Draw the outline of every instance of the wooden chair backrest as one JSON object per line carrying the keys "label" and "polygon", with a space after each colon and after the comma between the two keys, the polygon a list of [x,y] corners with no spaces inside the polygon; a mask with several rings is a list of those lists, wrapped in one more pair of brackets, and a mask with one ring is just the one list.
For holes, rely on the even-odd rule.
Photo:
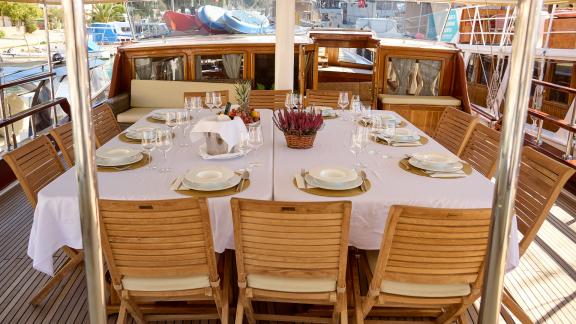
{"label": "wooden chair backrest", "polygon": [[491,179],[494,174],[496,167],[496,163],[498,158],[500,141],[500,132],[490,128],[480,123],[476,123],[460,155],[463,160],[471,164],[473,168],[481,173],[488,178]]}
{"label": "wooden chair backrest", "polygon": [[285,107],[286,96],[291,90],[250,90],[249,103],[250,108],[259,109],[281,109]]}
{"label": "wooden chair backrest", "polygon": [[146,277],[179,277],[209,274],[211,282],[218,279],[209,214],[206,199],[187,198],[183,199],[143,201],[128,201],[100,200],[99,205],[100,209],[101,237],[104,252],[114,284],[120,284],[123,276]]}
{"label": "wooden chair backrest", "polygon": [[60,160],[54,147],[46,135],[43,135],[8,153],[3,156],[4,159],[12,169],[32,206],[35,207],[37,203],[37,196],[38,192],[56,178],[65,172],[65,168]]}
{"label": "wooden chair backrest", "polygon": [[[183,98],[183,103],[185,98],[192,97],[201,97],[202,105],[205,105],[206,93],[208,92],[185,92]],[[230,90],[223,90],[219,91],[208,91],[211,92],[216,92],[220,93],[222,103],[222,107],[224,107],[229,101],[230,96],[229,91]]]}
{"label": "wooden chair backrest", "polygon": [[467,113],[457,109],[449,107],[447,107],[442,114],[438,123],[437,127],[433,136],[435,140],[455,154],[459,156],[469,136],[477,122],[477,118]]}
{"label": "wooden chair backrest", "polygon": [[111,107],[107,104],[102,104],[92,110],[92,114],[96,143],[96,147],[100,147],[107,142],[121,133],[121,128],[116,119]]}
{"label": "wooden chair backrest", "polygon": [[442,209],[393,205],[390,210],[370,288],[373,291],[379,291],[383,280],[425,284],[460,284],[464,283],[477,285],[481,284],[481,273],[486,256],[491,215],[491,209]]}
{"label": "wooden chair backrest", "polygon": [[523,235],[520,245],[520,253],[523,254],[536,236],[538,231],[547,217],[550,210],[565,184],[574,173],[573,169],[529,147],[524,147],[522,157],[518,180],[518,184],[515,201],[515,209],[517,218],[518,228]]}
{"label": "wooden chair backrest", "polygon": [[50,130],[50,134],[60,149],[65,160],[69,167],[71,167],[75,164],[74,155],[73,139],[72,124],[73,123],[69,122]]}
{"label": "wooden chair backrest", "polygon": [[[306,94],[305,102],[305,106],[313,105],[318,106],[323,106],[330,107],[335,109],[339,109],[338,103],[339,95],[341,91],[333,90],[317,90],[307,89]],[[348,92],[349,103],[352,99],[352,93]]]}
{"label": "wooden chair backrest", "polygon": [[326,202],[286,202],[250,200],[233,198],[231,202],[233,215],[235,244],[238,274],[238,281],[245,283],[247,274],[262,274],[282,277],[303,278],[331,278],[337,281],[338,287],[345,287],[345,282],[351,202],[346,201]]}

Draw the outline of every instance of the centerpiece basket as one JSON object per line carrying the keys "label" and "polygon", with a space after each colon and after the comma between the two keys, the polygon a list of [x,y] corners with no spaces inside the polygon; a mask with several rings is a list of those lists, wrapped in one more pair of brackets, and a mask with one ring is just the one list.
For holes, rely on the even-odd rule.
{"label": "centerpiece basket", "polygon": [[275,111],[273,118],[274,125],[284,133],[287,144],[288,147],[296,149],[308,149],[312,147],[317,133],[323,126],[323,118],[321,114],[317,114],[304,111],[297,111],[284,109]]}

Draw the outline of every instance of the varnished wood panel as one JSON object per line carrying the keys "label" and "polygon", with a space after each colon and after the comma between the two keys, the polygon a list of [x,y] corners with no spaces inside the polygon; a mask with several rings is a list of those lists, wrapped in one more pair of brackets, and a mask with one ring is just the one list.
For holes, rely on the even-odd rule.
{"label": "varnished wood panel", "polygon": [[[446,107],[446,106],[408,105],[385,104],[383,108],[386,110],[390,110],[399,114],[427,134],[431,136],[434,134],[441,116]],[[460,107],[452,107],[458,109]]]}

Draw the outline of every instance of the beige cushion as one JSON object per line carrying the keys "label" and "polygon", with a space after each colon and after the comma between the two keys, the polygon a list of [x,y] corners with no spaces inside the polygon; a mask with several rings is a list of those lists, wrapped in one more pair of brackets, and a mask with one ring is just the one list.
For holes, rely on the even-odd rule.
{"label": "beige cushion", "polygon": [[184,290],[210,287],[209,276],[207,275],[198,275],[200,276],[165,278],[155,278],[133,277],[124,277],[122,280],[123,287],[128,290],[139,291],[163,291]]}
{"label": "beige cushion", "polygon": [[379,98],[382,104],[399,104],[397,105],[408,104],[428,105],[437,106],[453,106],[458,107],[461,105],[461,101],[459,99],[449,96],[421,96],[399,95],[380,94]]}
{"label": "beige cushion", "polygon": [[[29,108],[27,104],[16,94],[9,94],[5,99],[11,115],[14,115],[25,110]],[[24,130],[28,130],[29,121],[30,117],[27,117],[15,122],[13,125],[14,132],[17,137]],[[12,134],[12,127],[8,127],[9,134]],[[0,133],[3,138],[4,132],[0,132]],[[26,136],[28,135],[26,131]]]}
{"label": "beige cushion", "polygon": [[234,84],[228,83],[195,82],[181,81],[138,80],[137,80],[131,80],[131,87],[130,107],[149,108],[179,108],[184,106],[184,92],[197,92],[216,91],[229,90],[229,101],[232,103],[237,103],[235,92]]}
{"label": "beige cushion", "polygon": [[[383,280],[381,287],[381,291],[390,294],[405,296],[420,297],[453,297],[466,296],[470,294],[470,285],[465,283],[461,284],[426,284],[402,282],[397,281]],[[379,252],[378,250],[374,251],[366,251],[368,262],[372,272],[374,272],[376,265]]]}
{"label": "beige cushion", "polygon": [[325,278],[312,279],[294,278],[280,277],[257,274],[249,274],[247,277],[247,282],[248,286],[253,288],[267,290],[285,292],[300,292],[304,293],[313,292],[332,292],[336,290],[336,280]]}
{"label": "beige cushion", "polygon": [[137,108],[132,108],[117,115],[117,121],[120,123],[134,123],[148,114],[155,110],[160,109],[158,108],[145,108],[135,107]]}

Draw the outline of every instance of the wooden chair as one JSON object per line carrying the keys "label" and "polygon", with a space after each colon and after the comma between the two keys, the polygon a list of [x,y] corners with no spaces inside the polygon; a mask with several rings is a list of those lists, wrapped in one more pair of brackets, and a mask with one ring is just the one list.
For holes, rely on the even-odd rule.
{"label": "wooden chair", "polygon": [[249,104],[250,108],[259,109],[272,109],[272,110],[285,108],[285,104],[286,96],[291,90],[251,90],[249,97]]}
{"label": "wooden chair", "polygon": [[72,124],[73,123],[69,122],[50,130],[50,134],[60,149],[65,160],[68,166],[70,167],[74,166],[74,153],[72,131]]}
{"label": "wooden chair", "polygon": [[[227,324],[229,315],[228,290],[222,288],[217,268],[217,261],[213,246],[212,232],[206,199],[185,198],[185,199],[142,201],[124,201],[100,200],[101,239],[104,253],[114,287],[121,299],[117,323],[125,323],[127,312],[139,323],[164,319],[176,320],[191,319],[218,319]],[[217,311],[209,315],[208,310],[185,314],[182,309],[176,314],[144,314],[139,304],[154,301],[214,301]],[[228,276],[224,275],[223,286],[228,287]]]}
{"label": "wooden chair", "polygon": [[345,201],[308,203],[247,200],[233,198],[231,202],[232,206],[239,291],[239,297],[236,315],[236,323],[241,323],[245,311],[248,321],[252,324],[257,320],[313,322],[327,322],[327,318],[263,314],[255,314],[252,305],[252,300],[312,304],[334,305],[332,321],[347,323],[346,270],[351,203]]}
{"label": "wooden chair", "polygon": [[[339,95],[341,91],[333,90],[317,90],[307,89],[306,94],[305,102],[305,106],[313,105],[318,106],[323,106],[330,107],[335,109],[339,109],[338,103]],[[348,92],[348,96],[350,103],[352,99],[352,92]]]}
{"label": "wooden chair", "polygon": [[481,292],[482,276],[488,241],[491,209],[439,209],[396,205],[391,207],[379,252],[367,250],[360,262],[369,284],[366,297],[361,297],[356,286],[358,282],[358,265],[352,268],[354,283],[356,320],[361,324],[375,306],[404,308],[403,316],[419,317],[424,316],[436,317],[435,323],[451,323],[456,319],[461,320],[466,309],[477,299]]}
{"label": "wooden chair", "polygon": [[490,128],[480,123],[476,123],[460,155],[460,158],[469,163],[473,168],[481,173],[489,179],[493,178],[496,168],[496,163],[498,158],[499,150],[500,132]]}
{"label": "wooden chair", "polygon": [[[185,92],[184,94],[183,101],[185,98],[192,97],[201,97],[203,107],[205,104],[206,92]],[[225,106],[229,101],[230,97],[229,90],[223,90],[219,91],[208,91],[211,92],[216,92],[220,93],[222,103],[222,107],[226,107]]]}
{"label": "wooden chair", "polygon": [[460,155],[469,136],[478,121],[476,117],[455,108],[447,107],[442,114],[438,123],[438,125],[433,136],[434,139],[453,153],[457,155]]}
{"label": "wooden chair", "polygon": [[122,130],[115,117],[111,107],[107,104],[102,104],[92,110],[93,125],[95,134],[96,144],[96,148],[101,146],[113,138],[120,134]]}
{"label": "wooden chair", "polygon": [[[518,228],[523,237],[519,244],[521,257],[536,237],[538,231],[546,219],[551,208],[565,184],[574,173],[573,169],[529,147],[524,147],[522,154],[522,158],[515,201],[515,206]],[[533,322],[514,299],[508,289],[504,287],[502,304],[524,324]],[[515,323],[503,308],[501,314],[507,323]]]}
{"label": "wooden chair", "polygon": [[[55,149],[46,135],[41,136],[14,150],[5,154],[3,158],[11,168],[17,178],[31,205],[35,208],[37,204],[37,195],[39,191],[66,171],[59,158]],[[83,252],[80,250],[76,250],[64,245],[63,250],[67,255],[69,259],[31,300],[32,304],[36,305],[40,304],[51,290],[79,265],[83,262]]]}

